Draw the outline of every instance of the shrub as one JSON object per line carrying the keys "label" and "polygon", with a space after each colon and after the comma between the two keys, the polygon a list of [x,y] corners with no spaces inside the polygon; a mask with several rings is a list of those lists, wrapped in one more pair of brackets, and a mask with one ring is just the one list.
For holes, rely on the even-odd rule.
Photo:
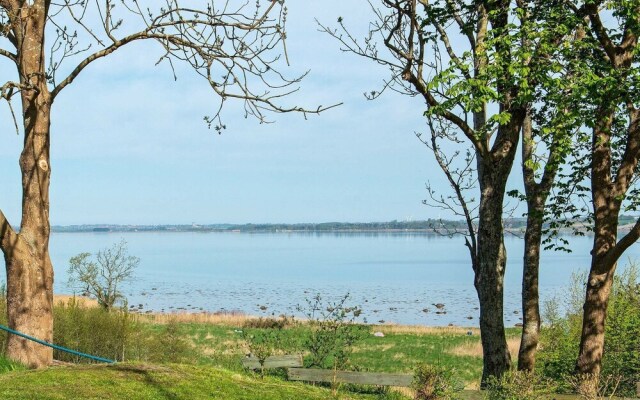
{"label": "shrub", "polygon": [[180,325],[175,319],[171,319],[163,328],[161,331],[155,334],[151,344],[152,348],[149,357],[152,361],[161,362],[181,363],[187,361],[192,355],[192,348],[186,339]]}
{"label": "shrub", "polygon": [[537,400],[552,392],[552,388],[549,382],[532,372],[511,370],[503,374],[500,378],[492,377],[488,379],[485,395],[486,400]]}
{"label": "shrub", "polygon": [[333,369],[346,369],[349,364],[349,358],[353,351],[354,345],[363,339],[370,332],[368,327],[355,323],[357,318],[361,313],[361,309],[356,306],[346,306],[349,297],[349,293],[335,302],[325,302],[318,293],[313,299],[307,299],[307,308],[298,306],[298,310],[304,313],[309,321],[309,330],[307,335],[303,340],[302,347],[310,353],[306,363],[306,367],[313,367]]}
{"label": "shrub", "polygon": [[[54,309],[54,335],[53,340],[55,344],[85,353],[118,361],[130,360],[129,349],[134,332],[142,328],[135,315],[129,313],[125,310],[109,312],[101,308],[85,307],[72,298],[65,304],[55,304]],[[54,359],[71,362],[90,362],[87,359],[61,351],[54,350]]]}
{"label": "shrub", "polygon": [[456,393],[456,385],[453,379],[453,371],[447,368],[428,364],[419,364],[414,371],[414,379],[411,387],[416,391],[415,398],[417,400],[453,399],[457,398]]}

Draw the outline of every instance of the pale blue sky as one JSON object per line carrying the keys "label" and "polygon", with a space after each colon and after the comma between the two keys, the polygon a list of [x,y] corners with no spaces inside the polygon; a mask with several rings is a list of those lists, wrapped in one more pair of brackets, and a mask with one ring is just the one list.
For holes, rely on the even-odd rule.
{"label": "pale blue sky", "polygon": [[[371,14],[366,1],[288,1],[288,45],[291,75],[310,69],[310,75],[302,83],[302,92],[289,102],[311,107],[339,102],[345,105],[318,116],[275,115],[276,124],[261,125],[252,119],[244,120],[241,103],[228,102],[223,114],[228,128],[221,136],[208,129],[201,118],[211,112],[215,96],[206,83],[187,68],[179,66],[177,83],[166,65],[154,66],[162,50],[154,44],[133,44],[90,66],[56,101],[53,108],[52,143],[51,223],[60,225],[104,223],[133,224],[359,221],[422,219],[439,216],[439,211],[422,206],[426,181],[443,182],[430,152],[414,137],[414,131],[423,129],[422,100],[390,93],[373,102],[364,99],[362,92],[378,89],[387,72],[376,65],[340,51],[338,43],[318,30],[313,18],[334,26],[339,15],[362,36]],[[15,225],[20,221],[20,179],[18,161],[22,138],[14,132],[5,103],[0,106],[0,116],[3,126],[0,136],[0,206]],[[9,64],[1,63],[2,81],[15,78]]]}

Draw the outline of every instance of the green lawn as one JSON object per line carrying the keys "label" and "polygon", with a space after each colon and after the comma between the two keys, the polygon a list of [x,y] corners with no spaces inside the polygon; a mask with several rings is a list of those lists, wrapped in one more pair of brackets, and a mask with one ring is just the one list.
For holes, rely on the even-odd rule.
{"label": "green lawn", "polygon": [[333,398],[339,399],[368,400],[378,399],[378,395],[368,395],[343,392],[339,392],[337,397],[333,397],[330,390],[301,383],[288,382],[272,377],[261,378],[214,367],[186,365],[167,365],[157,366],[138,364],[119,364],[110,366],[100,365],[86,365],[67,367],[52,367],[47,369],[34,371],[16,371],[0,374],[0,399],[24,400],[93,399],[158,400],[162,399],[181,400],[204,399],[263,400],[316,399],[321,400]]}

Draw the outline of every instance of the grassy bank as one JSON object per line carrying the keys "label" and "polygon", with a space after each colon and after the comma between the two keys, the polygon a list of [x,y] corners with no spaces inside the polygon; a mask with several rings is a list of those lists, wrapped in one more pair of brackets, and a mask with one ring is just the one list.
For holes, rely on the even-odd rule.
{"label": "grassy bank", "polygon": [[[288,382],[275,378],[259,378],[213,367],[184,365],[167,365],[157,366],[141,364],[119,364],[114,366],[94,365],[86,365],[67,367],[53,367],[45,370],[33,371],[17,371],[0,374],[0,398],[16,400],[79,399],[118,399],[139,400],[172,399],[178,400],[205,399],[244,399],[248,400],[323,399],[333,398],[329,390],[299,383]],[[377,395],[369,395],[340,392],[336,399],[376,399]]]}

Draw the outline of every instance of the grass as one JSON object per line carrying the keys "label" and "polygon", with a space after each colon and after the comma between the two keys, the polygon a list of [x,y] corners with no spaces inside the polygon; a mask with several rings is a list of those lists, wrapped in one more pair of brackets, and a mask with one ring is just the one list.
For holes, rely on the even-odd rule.
{"label": "grass", "polygon": [[16,363],[14,363],[0,356],[0,374],[13,371],[18,371],[23,370],[26,368],[21,365]]}
{"label": "grass", "polygon": [[[200,314],[157,315],[140,315],[139,319],[146,331],[143,336],[166,329],[165,325],[171,321],[178,322],[179,337],[186,338],[192,349],[187,365],[154,366],[139,364],[121,364],[115,367],[94,366],[56,367],[41,371],[23,371],[23,368],[0,358],[0,398],[56,398],[122,398],[145,399],[218,398],[240,399],[257,398],[265,399],[294,398],[306,399],[329,398],[328,392],[309,385],[289,383],[282,379],[283,371],[270,371],[270,376],[260,381],[242,368],[241,360],[249,351],[242,334],[243,325],[252,318],[239,313],[227,314]],[[477,389],[481,374],[482,358],[479,333],[477,329],[450,327],[439,328],[415,326],[375,325],[369,327],[370,335],[357,344],[351,357],[351,364],[360,371],[412,373],[417,364],[426,362],[453,369],[455,378],[469,389]],[[303,322],[283,329],[286,345],[280,352],[292,354],[301,353],[301,342],[310,330]],[[340,392],[343,398],[365,399],[400,398],[400,396],[366,393],[367,388],[361,387],[354,392],[344,388]],[[509,329],[507,333],[510,341],[516,343],[520,333],[520,329]],[[375,337],[372,332],[383,332],[385,337]],[[80,381],[86,389],[74,388]],[[107,393],[109,388],[118,396],[112,397]],[[262,387],[269,388],[270,394],[264,394]],[[213,389],[220,393],[219,397],[211,393]],[[225,387],[219,389],[216,382]],[[293,394],[292,390],[303,390]]]}
{"label": "grass", "polygon": [[[371,332],[381,331],[385,333],[385,337],[376,337],[371,334],[357,345],[351,358],[352,364],[360,370],[382,372],[399,372],[412,373],[416,365],[424,362],[441,365],[453,369],[455,378],[469,388],[477,388],[482,370],[482,357],[480,339],[476,329],[471,336],[467,336],[468,329],[457,328],[409,327],[385,325],[371,327]],[[233,324],[197,323],[181,323],[180,328],[198,354],[196,362],[202,365],[217,365],[231,370],[242,371],[241,358],[249,352],[240,332],[243,328],[240,320]],[[287,337],[288,348],[283,349],[283,353],[300,353],[300,342],[305,335],[308,329],[303,325],[285,329],[283,334]],[[520,333],[519,329],[508,329],[509,343],[516,344]],[[151,329],[158,329],[157,326],[151,325]]]}
{"label": "grass", "polygon": [[[225,318],[221,320],[210,319],[207,323],[183,322],[178,325],[182,335],[188,338],[196,357],[188,364],[161,364],[123,363],[115,365],[86,365],[58,366],[36,371],[29,371],[0,357],[0,399],[123,399],[234,399],[257,399],[270,400],[283,399],[406,400],[412,398],[412,391],[406,388],[395,391],[380,391],[370,387],[344,387],[334,396],[329,389],[302,383],[287,382],[282,371],[275,370],[263,378],[244,370],[241,365],[241,360],[247,350],[240,332],[244,319]],[[352,357],[352,364],[361,370],[411,373],[417,363],[427,362],[453,368],[455,377],[466,384],[467,389],[477,389],[482,367],[477,331],[467,337],[468,329],[385,326],[371,326],[371,332],[384,331],[385,337],[369,336],[357,346]],[[297,325],[284,331],[289,336],[290,352],[298,352],[300,338],[305,334],[308,327]],[[469,400],[482,400],[484,395],[474,390],[465,390],[460,397]],[[519,329],[508,329],[507,334],[510,343],[518,342]],[[155,323],[147,323],[145,328],[151,330],[162,329],[162,323],[169,322],[164,319]],[[577,397],[555,395],[550,398],[573,400]]]}
{"label": "grass", "polygon": [[119,364],[114,366],[86,365],[67,367],[52,367],[44,370],[32,371],[15,371],[0,375],[0,398],[17,400],[92,399],[158,400],[163,399],[180,400],[202,399],[273,400],[296,399],[323,400],[328,398],[362,400],[375,400],[377,395],[371,395],[339,392],[335,398],[328,389],[267,377],[263,379],[214,367],[185,365],[170,365],[156,366],[141,364]]}

